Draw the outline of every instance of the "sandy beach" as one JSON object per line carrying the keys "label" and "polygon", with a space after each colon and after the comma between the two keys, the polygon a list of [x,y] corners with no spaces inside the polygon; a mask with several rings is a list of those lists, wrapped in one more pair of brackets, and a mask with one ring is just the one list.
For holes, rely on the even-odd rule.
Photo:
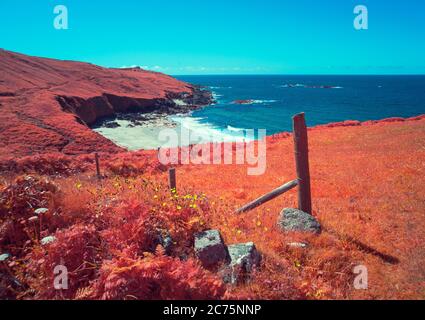
{"label": "sandy beach", "polygon": [[94,130],[118,145],[132,151],[141,149],[150,150],[163,146],[163,142],[158,139],[160,131],[166,128],[174,128],[180,132],[180,125],[176,122],[172,121],[168,116],[163,116],[150,121],[145,121],[137,125],[132,124],[132,122],[128,120],[114,120],[120,127],[101,127],[93,129]]}

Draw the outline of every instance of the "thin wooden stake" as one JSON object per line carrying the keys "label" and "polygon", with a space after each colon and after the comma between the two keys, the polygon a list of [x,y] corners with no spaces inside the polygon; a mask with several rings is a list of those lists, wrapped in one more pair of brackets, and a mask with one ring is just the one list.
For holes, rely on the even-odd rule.
{"label": "thin wooden stake", "polygon": [[247,204],[236,211],[236,213],[243,213],[252,210],[265,203],[272,200],[277,197],[286,192],[294,188],[298,185],[298,181],[297,180],[293,180],[268,193],[253,201]]}
{"label": "thin wooden stake", "polygon": [[169,172],[169,186],[170,190],[176,190],[176,172],[175,168],[170,168],[168,172]]}
{"label": "thin wooden stake", "polygon": [[298,206],[300,210],[310,214],[312,214],[311,194],[310,179],[309,165],[308,148],[308,138],[304,112],[293,116],[293,131],[295,150],[295,157],[297,174],[299,183],[298,192]]}
{"label": "thin wooden stake", "polygon": [[99,156],[97,152],[96,151],[95,156],[96,169],[97,175],[97,177],[100,181],[101,177],[100,168],[99,160]]}

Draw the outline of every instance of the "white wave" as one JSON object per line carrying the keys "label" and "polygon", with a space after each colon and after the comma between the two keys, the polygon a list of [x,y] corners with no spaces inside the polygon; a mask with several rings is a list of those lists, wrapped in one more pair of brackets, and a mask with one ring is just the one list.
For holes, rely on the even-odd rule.
{"label": "white wave", "polygon": [[211,94],[212,92],[212,97],[216,102],[217,103],[223,102],[222,101],[223,96],[222,94],[218,94],[217,92],[212,91]]}
{"label": "white wave", "polygon": [[234,103],[244,105],[262,104],[267,104],[277,102],[277,100],[262,100],[258,99],[254,100],[252,99],[248,99],[246,100],[238,100],[234,101]]}
{"label": "white wave", "polygon": [[227,87],[213,86],[208,87],[213,90],[220,89],[232,89],[232,87]]}
{"label": "white wave", "polygon": [[278,87],[284,88],[288,88],[301,87],[306,87],[306,85],[302,84],[285,84]]}
{"label": "white wave", "polygon": [[[189,117],[185,116],[181,117],[176,116],[172,116],[171,120],[178,123],[182,129],[188,130],[191,136],[195,135],[198,137],[202,138],[203,142],[237,142],[250,141],[253,139],[246,139],[244,129],[235,128],[230,126],[229,125],[226,129],[222,129],[210,123],[206,123],[202,122],[203,118]],[[196,143],[200,141],[190,141],[190,143]]]}
{"label": "white wave", "polygon": [[253,100],[253,104],[264,104],[277,102],[277,100]]}
{"label": "white wave", "polygon": [[290,88],[295,87],[307,87],[307,85],[298,83],[296,84],[285,84],[279,87],[287,88],[292,87]]}
{"label": "white wave", "polygon": [[239,132],[244,130],[246,129],[233,127],[229,125],[227,127],[228,132],[229,131]]}
{"label": "white wave", "polygon": [[343,89],[343,87],[342,86],[338,86],[320,85],[312,85],[302,84],[296,83],[298,84],[285,84],[278,87],[285,88],[296,88],[300,87],[302,88],[319,89]]}

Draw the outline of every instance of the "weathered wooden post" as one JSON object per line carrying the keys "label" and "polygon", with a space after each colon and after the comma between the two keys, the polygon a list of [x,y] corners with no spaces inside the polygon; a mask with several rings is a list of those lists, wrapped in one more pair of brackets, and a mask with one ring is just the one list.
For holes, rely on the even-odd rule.
{"label": "weathered wooden post", "polygon": [[284,193],[285,193],[294,188],[298,185],[298,180],[293,180],[268,193],[253,201],[242,207],[235,212],[238,213],[243,213],[254,209],[269,201],[274,199]]}
{"label": "weathered wooden post", "polygon": [[169,186],[170,190],[176,190],[176,172],[175,168],[170,168],[168,172],[169,172]]}
{"label": "weathered wooden post", "polygon": [[97,175],[97,177],[100,181],[101,177],[100,168],[99,160],[99,156],[97,152],[96,151],[95,156],[96,169]]}
{"label": "weathered wooden post", "polygon": [[293,116],[293,131],[295,150],[295,154],[296,168],[298,180],[298,205],[299,209],[307,213],[312,214],[311,194],[310,179],[309,167],[308,148],[308,138],[304,112]]}

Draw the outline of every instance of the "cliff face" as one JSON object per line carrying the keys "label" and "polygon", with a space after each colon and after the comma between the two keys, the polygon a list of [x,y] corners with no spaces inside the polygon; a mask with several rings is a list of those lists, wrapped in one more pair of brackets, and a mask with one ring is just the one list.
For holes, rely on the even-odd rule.
{"label": "cliff face", "polygon": [[[143,70],[139,68],[123,69],[110,69],[86,63],[32,57],[0,49],[0,157],[29,155],[46,152],[61,152],[67,154],[78,154],[96,151],[117,152],[120,148],[102,136],[92,131],[88,126],[101,117],[110,116],[118,112],[150,111],[177,112],[185,111],[210,103],[210,96],[195,87],[166,75]],[[178,99],[185,101],[191,107],[182,107],[172,101]]]}

